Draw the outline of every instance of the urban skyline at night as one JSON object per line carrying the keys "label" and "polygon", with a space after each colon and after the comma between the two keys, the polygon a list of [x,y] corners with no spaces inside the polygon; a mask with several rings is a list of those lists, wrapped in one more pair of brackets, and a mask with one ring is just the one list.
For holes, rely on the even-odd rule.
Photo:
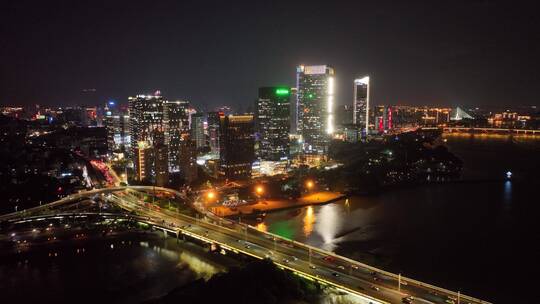
{"label": "urban skyline at night", "polygon": [[525,87],[534,85],[538,59],[534,55],[539,46],[534,34],[538,24],[527,4],[514,6],[504,1],[480,1],[434,4],[422,1],[399,4],[383,4],[305,1],[261,3],[243,2],[233,5],[217,3],[209,7],[193,1],[169,1],[159,5],[142,2],[119,1],[90,7],[62,1],[43,3],[28,1],[9,1],[2,11],[3,46],[0,57],[4,58],[0,96],[0,104],[34,104],[55,105],[96,104],[109,99],[122,100],[135,93],[151,92],[160,88],[167,96],[190,100],[208,109],[225,104],[242,108],[256,99],[258,87],[272,85],[294,86],[294,65],[328,63],[338,71],[336,82],[336,104],[346,104],[353,99],[348,80],[370,74],[373,78],[373,104],[401,104],[451,106],[498,105],[538,105],[538,98]]}
{"label": "urban skyline at night", "polygon": [[534,279],[539,271],[534,243],[540,232],[538,223],[540,175],[540,24],[535,3],[527,1],[479,0],[460,1],[360,1],[282,0],[263,1],[139,0],[52,1],[7,0],[0,7],[0,298],[7,303],[70,303],[199,304],[214,303],[279,304],[489,304],[538,302]]}

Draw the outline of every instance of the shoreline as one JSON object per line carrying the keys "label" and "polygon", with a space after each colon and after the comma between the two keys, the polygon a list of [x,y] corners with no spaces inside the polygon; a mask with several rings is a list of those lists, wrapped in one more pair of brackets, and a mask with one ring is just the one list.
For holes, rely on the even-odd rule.
{"label": "shoreline", "polygon": [[309,196],[315,196],[323,194],[332,196],[324,200],[315,200],[304,197],[302,197],[294,201],[288,200],[262,200],[254,204],[234,207],[218,206],[211,207],[212,211],[217,215],[221,217],[230,219],[238,216],[242,216],[248,218],[254,218],[267,213],[272,213],[289,210],[299,209],[304,207],[313,206],[324,205],[340,201],[348,198],[352,196],[367,196],[378,195],[379,191],[387,190],[392,191],[401,189],[405,187],[421,187],[438,186],[448,184],[464,184],[487,183],[497,183],[509,181],[518,182],[522,180],[518,178],[507,179],[503,178],[494,178],[490,179],[461,179],[435,182],[413,183],[398,185],[394,185],[388,186],[371,193],[359,192],[343,193],[326,191],[315,193]]}
{"label": "shoreline", "polygon": [[227,218],[235,217],[240,215],[247,217],[255,217],[267,213],[296,209],[308,206],[329,204],[347,198],[349,195],[337,192],[323,191],[315,193],[300,198],[296,200],[262,200],[254,204],[234,207],[216,206],[211,208],[216,215]]}

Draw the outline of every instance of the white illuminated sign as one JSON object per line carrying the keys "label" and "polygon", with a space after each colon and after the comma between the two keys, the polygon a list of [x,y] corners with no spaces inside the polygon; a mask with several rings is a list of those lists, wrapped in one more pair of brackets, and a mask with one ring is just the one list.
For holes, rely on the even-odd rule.
{"label": "white illuminated sign", "polygon": [[304,74],[308,75],[319,74],[325,74],[326,72],[326,65],[317,65],[315,66],[305,66],[304,69]]}

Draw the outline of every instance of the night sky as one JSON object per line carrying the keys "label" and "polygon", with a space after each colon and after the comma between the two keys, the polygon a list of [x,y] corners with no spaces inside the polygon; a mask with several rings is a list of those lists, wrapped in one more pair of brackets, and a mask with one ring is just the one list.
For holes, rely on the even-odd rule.
{"label": "night sky", "polygon": [[[279,85],[294,85],[295,65],[300,64],[329,64],[335,67],[338,86],[338,104],[352,103],[352,78],[369,74],[372,78],[372,99],[376,104],[449,105],[540,105],[540,18],[533,4],[518,1],[409,1],[319,1],[120,1],[3,1],[0,5],[0,104],[47,104],[51,105],[98,104],[110,99],[126,102],[128,96],[160,89],[164,97],[189,99],[202,110],[225,104],[244,109],[255,101],[258,86]],[[96,93],[83,93],[84,89],[96,88]]]}

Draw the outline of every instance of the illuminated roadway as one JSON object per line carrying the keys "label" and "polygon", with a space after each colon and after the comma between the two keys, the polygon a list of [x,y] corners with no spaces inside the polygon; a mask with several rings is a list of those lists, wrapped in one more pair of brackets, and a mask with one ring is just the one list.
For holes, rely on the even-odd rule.
{"label": "illuminated roadway", "polygon": [[[200,219],[147,204],[135,196],[132,191],[144,190],[153,191],[154,187],[138,186],[129,186],[93,190],[73,195],[52,203],[0,217],[0,222],[19,219],[84,198],[104,193],[107,200],[126,210],[135,212],[140,216],[136,217],[176,236],[185,235],[210,243],[219,245],[226,250],[251,256],[259,259],[270,258],[280,267],[291,270],[296,274],[359,296],[367,303],[404,303],[402,299],[412,294],[414,298],[411,303],[489,303],[484,301],[450,291],[408,278],[399,276],[329,252],[258,230],[253,227],[232,222],[208,213]],[[183,197],[183,193],[170,189],[156,187],[157,191],[166,191]]]}

